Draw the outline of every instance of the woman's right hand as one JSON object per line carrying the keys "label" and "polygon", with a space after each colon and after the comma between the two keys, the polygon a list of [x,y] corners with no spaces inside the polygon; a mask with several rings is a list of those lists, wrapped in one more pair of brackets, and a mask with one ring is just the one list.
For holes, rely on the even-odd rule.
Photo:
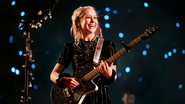
{"label": "woman's right hand", "polygon": [[71,88],[75,88],[79,85],[81,84],[77,81],[77,79],[73,77],[63,77],[62,82],[66,87]]}

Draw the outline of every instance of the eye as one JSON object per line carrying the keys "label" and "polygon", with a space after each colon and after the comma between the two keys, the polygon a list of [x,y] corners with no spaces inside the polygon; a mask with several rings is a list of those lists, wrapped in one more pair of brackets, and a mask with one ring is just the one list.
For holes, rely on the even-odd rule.
{"label": "eye", "polygon": [[87,20],[88,19],[92,18],[90,16],[86,16]]}
{"label": "eye", "polygon": [[99,17],[95,16],[94,19],[97,19]]}

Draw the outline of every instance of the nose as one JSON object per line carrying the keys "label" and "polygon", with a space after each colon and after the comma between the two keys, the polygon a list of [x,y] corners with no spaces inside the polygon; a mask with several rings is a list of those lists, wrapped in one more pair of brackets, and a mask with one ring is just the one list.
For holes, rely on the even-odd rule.
{"label": "nose", "polygon": [[94,22],[95,20],[92,16],[91,18],[91,22]]}

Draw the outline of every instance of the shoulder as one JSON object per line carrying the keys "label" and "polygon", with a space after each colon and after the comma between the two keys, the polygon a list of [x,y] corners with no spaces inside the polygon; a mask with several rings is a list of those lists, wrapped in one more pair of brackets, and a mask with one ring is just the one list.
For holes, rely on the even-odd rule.
{"label": "shoulder", "polygon": [[111,40],[105,40],[104,43],[106,46],[114,46],[114,42]]}
{"label": "shoulder", "polygon": [[71,42],[66,42],[65,41],[64,46],[71,46],[75,43]]}
{"label": "shoulder", "polygon": [[73,42],[65,42],[64,44],[64,48],[72,48],[74,44]]}

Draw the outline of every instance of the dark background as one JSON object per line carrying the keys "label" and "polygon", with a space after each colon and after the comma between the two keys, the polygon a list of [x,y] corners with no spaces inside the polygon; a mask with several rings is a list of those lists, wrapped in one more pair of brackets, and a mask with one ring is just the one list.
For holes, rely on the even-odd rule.
{"label": "dark background", "polygon": [[[125,90],[130,89],[135,93],[137,104],[185,104],[184,95],[185,97],[185,55],[181,53],[185,48],[185,33],[184,22],[185,14],[183,13],[185,6],[181,0],[117,0],[62,0],[58,1],[52,0],[18,0],[15,6],[11,6],[11,0],[0,0],[0,69],[0,104],[19,104],[20,102],[21,91],[24,86],[24,68],[20,67],[24,64],[25,58],[17,54],[19,50],[25,51],[25,37],[23,37],[23,31],[19,30],[18,25],[21,19],[28,21],[41,19],[36,15],[39,10],[45,11],[53,6],[52,13],[53,18],[47,20],[42,23],[42,27],[37,29],[29,29],[31,35],[31,39],[35,42],[31,44],[31,49],[33,52],[33,59],[35,60],[36,68],[32,71],[35,79],[36,80],[32,81],[33,85],[38,85],[38,89],[29,88],[29,96],[31,96],[30,104],[50,104],[50,91],[52,84],[49,79],[50,73],[54,66],[64,43],[72,40],[69,30],[70,30],[71,22],[70,17],[74,9],[81,5],[90,5],[95,6],[98,11],[100,11],[100,24],[102,27],[105,38],[113,40],[115,42],[117,51],[122,48],[122,47],[118,33],[121,32],[125,33],[123,42],[128,43],[141,34],[148,28],[156,24],[160,24],[160,30],[151,37],[141,42],[117,60],[118,66],[118,72],[119,76],[117,81],[109,86],[113,104],[122,104],[121,98]],[[163,55],[175,48],[177,52],[165,60]],[[20,74],[16,75],[10,71],[13,66],[20,70]],[[19,15],[21,10],[25,10],[26,14],[24,18]],[[107,13],[111,18],[107,21],[102,18]],[[111,27],[108,29],[103,26],[106,22],[110,23]],[[126,74],[125,69],[128,65],[132,70]],[[104,11],[105,7],[110,7],[111,11],[108,13]],[[13,43],[9,44],[9,38],[11,34],[13,37]],[[143,57],[142,52],[143,50],[147,50],[147,55]],[[149,7],[147,8],[142,5],[145,2],[149,3]],[[112,10],[117,10],[119,14],[113,14]],[[176,22],[180,23],[179,29],[175,26]],[[144,46],[147,44],[151,45],[149,49]],[[183,88],[179,89],[179,84],[181,84]]]}

